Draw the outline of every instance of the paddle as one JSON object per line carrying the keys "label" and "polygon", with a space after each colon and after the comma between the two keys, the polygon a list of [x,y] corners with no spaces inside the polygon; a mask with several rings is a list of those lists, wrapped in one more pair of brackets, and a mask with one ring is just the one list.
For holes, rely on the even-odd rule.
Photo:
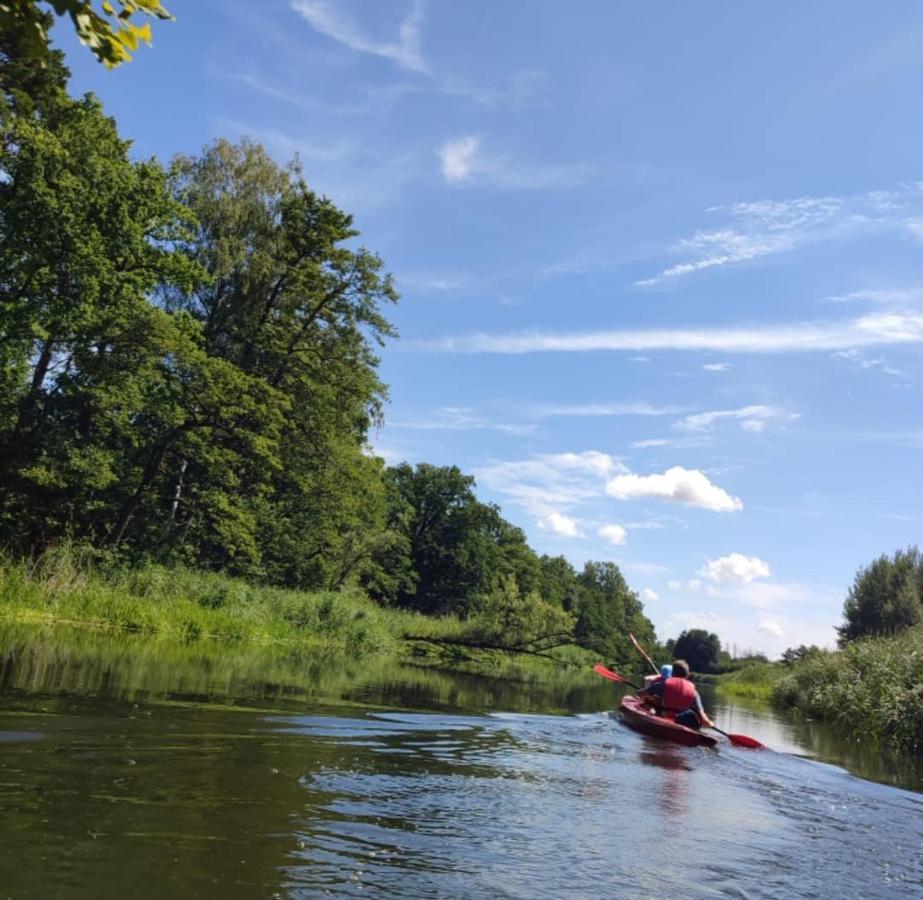
{"label": "paddle", "polygon": [[637,685],[615,672],[606,668],[601,664],[596,664],[593,668],[596,673],[610,680],[621,683],[627,684],[635,689],[639,689]]}
{"label": "paddle", "polygon": [[728,733],[712,724],[711,728],[728,738],[732,745],[754,749],[765,749],[765,745],[753,738],[740,734]]}
{"label": "paddle", "polygon": [[[713,724],[711,727],[723,735],[735,746],[744,747],[754,749],[761,749],[765,747],[762,743],[746,735],[727,733]],[[629,637],[634,646],[644,658],[651,666],[655,673],[659,674],[659,670],[631,632]]]}
{"label": "paddle", "polygon": [[633,634],[629,632],[629,637],[634,646],[651,667],[652,671],[657,675],[659,675],[660,671],[649,656],[642,647]]}

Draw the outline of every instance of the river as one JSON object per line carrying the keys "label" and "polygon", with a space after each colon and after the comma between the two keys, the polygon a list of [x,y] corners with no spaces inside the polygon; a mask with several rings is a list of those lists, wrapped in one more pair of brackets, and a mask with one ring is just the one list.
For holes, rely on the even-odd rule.
{"label": "river", "polygon": [[772,750],[680,748],[635,734],[613,716],[618,693],[608,681],[570,676],[548,684],[520,684],[371,661],[346,664],[211,646],[169,647],[136,637],[80,631],[0,627],[0,898],[317,897],[736,897],[920,897],[923,893],[923,769],[918,759],[897,759],[769,710],[707,700],[719,725],[763,740]]}

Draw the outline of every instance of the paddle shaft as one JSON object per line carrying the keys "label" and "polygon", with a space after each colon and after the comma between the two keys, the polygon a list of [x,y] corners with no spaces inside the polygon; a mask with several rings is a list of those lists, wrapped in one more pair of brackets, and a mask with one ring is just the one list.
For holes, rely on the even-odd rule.
{"label": "paddle shaft", "polygon": [[634,646],[651,667],[653,672],[658,675],[661,673],[650,657],[642,647],[633,634],[629,632],[629,637]]}

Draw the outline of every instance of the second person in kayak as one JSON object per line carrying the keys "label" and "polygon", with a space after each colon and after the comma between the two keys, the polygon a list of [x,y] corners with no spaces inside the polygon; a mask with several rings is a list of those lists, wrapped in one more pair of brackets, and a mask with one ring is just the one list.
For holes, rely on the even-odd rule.
{"label": "second person in kayak", "polygon": [[698,729],[703,726],[714,727],[714,724],[705,711],[699,694],[694,685],[689,679],[689,668],[686,660],[675,660],[672,665],[671,677],[656,680],[637,693],[639,697],[656,708],[659,715],[671,718],[679,724],[692,728]]}

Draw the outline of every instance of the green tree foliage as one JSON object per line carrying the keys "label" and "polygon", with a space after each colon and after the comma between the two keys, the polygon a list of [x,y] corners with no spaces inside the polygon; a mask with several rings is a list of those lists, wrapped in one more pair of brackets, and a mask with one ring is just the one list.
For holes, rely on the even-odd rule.
{"label": "green tree foliage", "polygon": [[816,656],[824,652],[814,644],[809,646],[801,644],[796,648],[787,648],[781,655],[781,662],[786,666],[790,667],[798,663]]}
{"label": "green tree foliage", "polygon": [[0,503],[0,527],[10,539],[35,529],[53,533],[69,528],[96,536],[117,532],[118,509],[127,505],[146,464],[139,435],[159,416],[178,428],[182,421],[163,404],[202,378],[209,380],[192,323],[173,319],[150,304],[147,296],[161,283],[184,287],[199,277],[194,265],[170,248],[184,232],[185,213],[168,193],[166,175],[155,161],[135,163],[128,158],[128,147],[93,97],[72,101],[62,87],[67,74],[56,64],[48,77],[38,78],[15,60],[16,42],[4,43],[0,66],[4,98],[0,128],[0,276],[4,301],[0,309],[0,474],[5,488]]}
{"label": "green tree foliage", "polygon": [[642,645],[652,646],[656,640],[652,624],[643,614],[643,607],[636,593],[630,589],[618,567],[610,562],[595,562],[589,561],[578,577],[579,597],[575,611],[577,615],[575,634],[579,643],[602,654],[619,665],[636,664],[640,661],[628,637],[629,632],[634,633]]}
{"label": "green tree foliage", "polygon": [[682,632],[676,641],[673,650],[675,658],[684,659],[688,662],[692,671],[706,673],[715,672],[721,651],[721,644],[718,636],[703,629],[690,629]]}
{"label": "green tree foliage", "polygon": [[472,610],[474,620],[481,636],[485,642],[533,652],[540,652],[572,641],[575,622],[574,616],[557,605],[544,600],[536,590],[528,593],[521,591],[514,575],[506,575],[489,595],[481,597]]}
{"label": "green tree foliage", "polygon": [[59,16],[69,17],[81,42],[88,46],[99,61],[110,68],[131,60],[131,53],[137,50],[140,42],[151,43],[151,23],[136,24],[136,17],[145,16],[161,19],[173,18],[159,0],[104,0],[97,9],[91,0],[48,0],[40,6],[37,0],[0,0],[0,32],[19,31],[24,38],[22,47],[23,55],[34,65],[44,63],[48,55],[48,31],[51,19],[42,9],[48,5]]}
{"label": "green tree foliage", "polygon": [[628,630],[653,647],[654,631],[616,565],[590,562],[579,576],[563,557],[538,557],[497,506],[476,499],[474,479],[454,467],[406,464],[389,468],[367,451],[369,430],[381,421],[386,391],[378,376],[378,348],[395,333],[384,312],[398,297],[379,257],[358,245],[351,217],[307,186],[297,164],[279,166],[257,143],[217,141],[195,157],[178,157],[167,172],[155,160],[137,161],[96,98],[71,99],[60,54],[48,52],[41,67],[28,62],[28,22],[0,31],[0,544],[28,555],[74,540],[125,560],[185,563],[302,589],[363,587],[377,600],[431,614],[456,613],[491,643],[537,651],[574,639],[607,655],[634,661]]}
{"label": "green tree foliage", "polygon": [[[376,375],[378,360],[373,348],[395,334],[381,309],[397,299],[390,276],[382,274],[382,260],[365,249],[347,246],[357,236],[351,217],[307,187],[296,164],[279,167],[257,143],[217,141],[198,157],[178,157],[171,170],[175,195],[194,215],[198,224],[183,250],[208,275],[192,292],[166,288],[161,299],[166,310],[192,317],[201,327],[207,352],[267,386],[285,400],[286,414],[278,451],[286,463],[263,485],[242,483],[241,490],[257,499],[251,508],[265,571],[274,581],[299,586],[338,586],[363,574],[387,540],[380,537],[386,510],[379,462],[363,453],[369,427],[379,420],[386,390]],[[181,500],[187,520],[212,502],[211,469],[190,463],[184,474]],[[176,458],[177,472],[186,459]]]}
{"label": "green tree foliage", "polygon": [[883,555],[866,567],[859,570],[844,603],[844,622],[838,629],[840,644],[844,645],[863,636],[894,634],[923,621],[923,557],[916,546],[895,553],[893,558]]}
{"label": "green tree foliage", "polygon": [[502,518],[497,507],[477,500],[474,491],[474,478],[465,475],[455,466],[441,467],[421,463],[415,468],[405,463],[385,471],[390,501],[389,529],[400,537],[402,559],[389,552],[386,567],[403,575],[388,594],[379,587],[376,594],[382,599],[429,613],[453,612],[466,614],[470,603],[479,596],[490,594],[506,576],[512,576],[527,594],[538,587],[540,566],[537,558],[527,544],[523,533]]}

